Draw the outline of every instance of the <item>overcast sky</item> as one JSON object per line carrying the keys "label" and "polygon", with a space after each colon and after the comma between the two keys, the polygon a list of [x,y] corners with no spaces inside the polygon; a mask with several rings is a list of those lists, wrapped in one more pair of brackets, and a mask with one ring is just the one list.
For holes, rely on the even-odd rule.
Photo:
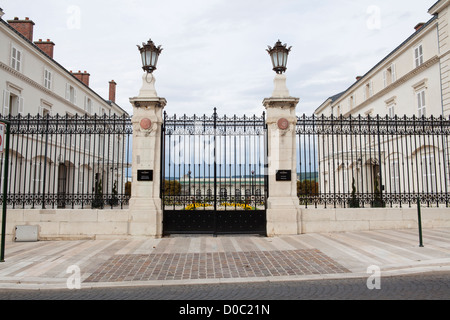
{"label": "overcast sky", "polygon": [[117,81],[117,103],[128,112],[133,113],[128,99],[139,94],[142,72],[137,45],[150,39],[164,48],[155,73],[157,94],[169,100],[165,110],[170,114],[211,114],[216,106],[220,114],[259,115],[264,111],[261,100],[272,95],[274,74],[266,48],[274,45],[278,39],[293,47],[288,61],[287,80],[290,95],[301,99],[297,109],[298,114],[310,114],[329,97],[346,89],[354,82],[357,75],[363,75],[412,34],[417,23],[430,20],[428,10],[437,0],[276,0],[131,0],[127,1],[111,0],[0,0],[0,6],[5,13],[4,20],[28,17],[35,22],[34,39],[50,39],[56,44],[54,58],[68,70],[89,72],[91,88],[108,100],[108,81]]}

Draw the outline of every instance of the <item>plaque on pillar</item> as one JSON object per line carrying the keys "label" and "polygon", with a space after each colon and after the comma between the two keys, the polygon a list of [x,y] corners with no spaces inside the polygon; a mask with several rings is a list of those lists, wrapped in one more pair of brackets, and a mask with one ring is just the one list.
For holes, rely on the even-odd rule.
{"label": "plaque on pillar", "polygon": [[276,175],[276,181],[292,181],[292,171],[290,170],[277,170]]}
{"label": "plaque on pillar", "polygon": [[153,170],[138,170],[137,175],[137,180],[140,181],[153,181]]}

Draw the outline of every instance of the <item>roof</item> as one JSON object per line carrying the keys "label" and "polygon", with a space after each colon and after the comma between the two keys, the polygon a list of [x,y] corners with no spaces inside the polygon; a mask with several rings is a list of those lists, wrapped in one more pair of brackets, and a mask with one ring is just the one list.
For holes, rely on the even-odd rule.
{"label": "roof", "polygon": [[[55,60],[49,56],[31,41],[24,36],[19,32],[0,17],[0,22],[29,44],[37,51],[41,53],[44,57],[52,62],[58,66],[63,71],[69,75],[75,80],[77,81],[92,93],[107,104],[111,106],[112,102],[103,98],[96,92],[89,87],[72,74],[71,72],[66,69],[60,64]],[[124,112],[125,114],[129,114],[126,111],[116,104],[114,102],[114,105]]]}

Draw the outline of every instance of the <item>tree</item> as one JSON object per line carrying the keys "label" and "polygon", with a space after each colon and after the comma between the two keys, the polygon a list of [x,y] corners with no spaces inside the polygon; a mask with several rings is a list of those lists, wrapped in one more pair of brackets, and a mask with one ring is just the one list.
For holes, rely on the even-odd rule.
{"label": "tree", "polygon": [[101,178],[96,177],[95,185],[95,189],[94,198],[92,204],[92,208],[103,208],[104,206],[103,195],[103,191],[102,182]]}
{"label": "tree", "polygon": [[381,192],[379,188],[378,178],[379,177],[375,178],[374,187],[374,198],[372,202],[372,207],[376,207],[381,208],[385,207],[385,204],[383,200],[382,201],[382,196]]}
{"label": "tree", "polygon": [[166,196],[173,196],[180,195],[181,191],[181,185],[179,181],[173,180],[165,180],[164,183],[163,189],[165,197]]}
{"label": "tree", "polygon": [[353,177],[352,186],[352,193],[351,198],[349,202],[349,207],[352,208],[359,208],[360,206],[359,201],[356,196],[356,191],[355,180]]}
{"label": "tree", "polygon": [[118,195],[117,184],[117,180],[115,180],[113,185],[112,192],[112,197],[109,203],[110,203],[111,206],[117,206],[118,204]]}
{"label": "tree", "polygon": [[319,193],[319,188],[318,183],[314,180],[305,180],[301,181],[297,181],[297,196],[301,199],[299,200],[303,201],[309,202],[310,198],[317,196]]}

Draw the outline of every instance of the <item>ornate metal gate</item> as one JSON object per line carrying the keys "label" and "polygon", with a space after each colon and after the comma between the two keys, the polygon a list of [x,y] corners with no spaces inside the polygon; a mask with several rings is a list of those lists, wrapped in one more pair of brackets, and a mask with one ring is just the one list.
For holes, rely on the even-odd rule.
{"label": "ornate metal gate", "polygon": [[162,139],[162,168],[161,195],[163,210],[163,235],[186,233],[225,234],[229,233],[266,235],[266,200],[268,196],[268,179],[265,171],[267,160],[267,133],[264,114],[260,117],[255,116],[251,117],[219,117],[215,108],[213,116],[169,117],[165,112]]}

